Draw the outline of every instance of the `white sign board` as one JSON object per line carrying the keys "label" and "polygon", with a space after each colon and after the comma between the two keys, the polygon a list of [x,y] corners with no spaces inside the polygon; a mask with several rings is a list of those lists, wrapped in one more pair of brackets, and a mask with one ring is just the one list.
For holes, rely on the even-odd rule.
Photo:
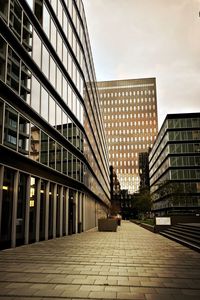
{"label": "white sign board", "polygon": [[156,217],[156,225],[171,225],[171,218],[169,217]]}

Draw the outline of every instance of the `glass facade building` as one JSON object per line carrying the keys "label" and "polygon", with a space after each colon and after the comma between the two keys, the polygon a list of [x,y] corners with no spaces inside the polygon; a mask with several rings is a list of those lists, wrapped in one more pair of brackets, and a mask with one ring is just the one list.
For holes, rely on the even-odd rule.
{"label": "glass facade building", "polygon": [[199,214],[200,210],[200,113],[189,113],[187,114],[168,114],[165,120],[154,144],[149,156],[150,182],[151,191],[153,203],[153,210],[157,215],[176,214]]}
{"label": "glass facade building", "polygon": [[129,194],[139,190],[140,181],[138,160],[139,158],[139,153],[148,151],[149,147],[152,146],[158,132],[157,111],[156,80],[155,78],[145,78],[141,79],[117,80],[98,82],[101,103],[108,143],[110,163],[114,167],[122,189],[128,190]]}
{"label": "glass facade building", "polygon": [[98,95],[94,70],[83,5],[81,0],[29,0],[25,1],[11,0],[0,1],[0,178],[0,248],[6,248],[83,231],[95,226],[98,217],[105,215],[110,205],[110,187],[108,154]]}

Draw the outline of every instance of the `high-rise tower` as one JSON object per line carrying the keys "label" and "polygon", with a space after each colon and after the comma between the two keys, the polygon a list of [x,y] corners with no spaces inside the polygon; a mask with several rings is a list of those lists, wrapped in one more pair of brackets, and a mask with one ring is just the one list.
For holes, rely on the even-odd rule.
{"label": "high-rise tower", "polygon": [[156,81],[155,78],[145,78],[141,79],[119,80],[98,82],[101,103],[108,143],[109,149],[109,156],[111,165],[115,168],[117,175],[121,185],[121,189],[128,189],[129,193],[136,192],[139,188],[139,174],[138,157],[140,152],[147,152],[152,145],[158,132],[157,117]]}

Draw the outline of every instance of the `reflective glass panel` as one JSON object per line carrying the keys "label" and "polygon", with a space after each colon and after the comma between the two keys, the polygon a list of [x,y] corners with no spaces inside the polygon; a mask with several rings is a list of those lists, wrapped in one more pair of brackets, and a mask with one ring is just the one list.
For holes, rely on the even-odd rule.
{"label": "reflective glass panel", "polygon": [[6,59],[6,50],[7,48],[6,43],[3,38],[2,39],[0,35],[0,79],[4,81],[5,81],[5,75]]}
{"label": "reflective glass panel", "polygon": [[30,152],[29,157],[34,160],[37,161],[39,161],[40,151],[40,132],[39,127],[38,129],[35,125],[31,124],[30,131],[31,138],[30,145]]}
{"label": "reflective glass panel", "polygon": [[16,150],[17,150],[17,140],[18,122],[18,115],[16,111],[10,107],[11,106],[6,105],[5,109],[4,134],[4,144]]}
{"label": "reflective glass panel", "polygon": [[31,98],[31,104],[32,108],[36,110],[39,114],[40,112],[40,84],[37,79],[33,76],[32,77],[32,81]]}
{"label": "reflective glass panel", "polygon": [[54,169],[55,169],[55,151],[56,143],[53,139],[49,138],[49,166]]}
{"label": "reflective glass panel", "polygon": [[41,151],[40,162],[46,165],[48,165],[48,137],[42,130],[41,133]]}
{"label": "reflective glass panel", "polygon": [[57,143],[56,152],[56,170],[60,172],[61,172],[62,160],[62,149],[61,145]]}
{"label": "reflective glass panel", "polygon": [[56,121],[55,122],[56,111],[56,107],[54,99],[50,96],[49,97],[49,123],[54,127],[55,127]]}
{"label": "reflective glass panel", "polygon": [[49,53],[44,45],[42,47],[42,70],[46,77],[49,78]]}
{"label": "reflective glass panel", "polygon": [[35,31],[33,31],[33,59],[37,64],[40,68],[41,66],[41,41],[39,37]]}
{"label": "reflective glass panel", "polygon": [[29,147],[30,129],[30,122],[26,119],[20,115],[19,120],[19,130],[18,147],[18,151],[22,154],[28,156],[29,152]]}
{"label": "reflective glass panel", "polygon": [[46,90],[42,87],[41,88],[41,115],[44,119],[48,121],[48,117],[49,101],[49,96]]}

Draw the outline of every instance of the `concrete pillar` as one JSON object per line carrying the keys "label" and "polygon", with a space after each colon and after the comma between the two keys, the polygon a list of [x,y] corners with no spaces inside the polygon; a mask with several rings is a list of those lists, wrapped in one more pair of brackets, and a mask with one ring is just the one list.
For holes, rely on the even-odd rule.
{"label": "concrete pillar", "polygon": [[82,205],[83,207],[82,212],[83,210],[83,216],[82,214],[83,218],[83,226],[82,224],[83,228],[83,231],[87,230],[86,229],[86,196],[87,195],[83,194],[83,201]]}
{"label": "concrete pillar", "polygon": [[78,191],[76,191],[75,194],[75,233],[78,233]]}
{"label": "concrete pillar", "polygon": [[41,179],[36,179],[36,236],[35,238],[36,242],[39,242],[40,236],[40,201],[41,185]]}
{"label": "concrete pillar", "polygon": [[60,228],[59,229],[60,233],[59,231],[59,236],[62,237],[63,235],[63,186],[61,186],[60,191],[59,199],[60,203],[60,218],[59,222],[60,226],[59,226]]}
{"label": "concrete pillar", "polygon": [[69,188],[66,188],[65,196],[66,198],[66,212],[65,210],[66,218],[66,225],[65,223],[66,229],[66,235],[70,234],[69,233]]}
{"label": "concrete pillar", "polygon": [[48,240],[48,236],[49,220],[49,196],[50,186],[50,182],[47,182],[46,187],[45,202],[45,240]]}
{"label": "concrete pillar", "polygon": [[29,226],[30,210],[30,189],[31,181],[31,177],[30,174],[27,178],[26,187],[26,202],[25,219],[25,244],[28,244],[29,242]]}
{"label": "concrete pillar", "polygon": [[4,166],[0,166],[0,239],[1,237],[1,224],[2,220],[1,222],[2,218],[2,210],[3,194],[3,186],[4,170]]}
{"label": "concrete pillar", "polygon": [[57,194],[57,184],[54,184],[53,195],[53,238],[56,238],[56,208],[57,204],[56,206]]}
{"label": "concrete pillar", "polygon": [[15,171],[14,178],[13,195],[13,199],[12,216],[12,220],[11,237],[11,246],[12,248],[16,247],[16,227],[17,221],[16,223],[17,217],[17,207],[18,195],[19,177],[19,171]]}

